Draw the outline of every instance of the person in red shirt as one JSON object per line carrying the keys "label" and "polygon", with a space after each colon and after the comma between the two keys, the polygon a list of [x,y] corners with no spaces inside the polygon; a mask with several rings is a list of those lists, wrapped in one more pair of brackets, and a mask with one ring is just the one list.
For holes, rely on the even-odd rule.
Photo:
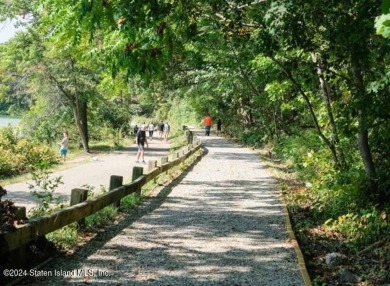
{"label": "person in red shirt", "polygon": [[205,129],[205,135],[208,136],[210,135],[210,131],[212,124],[212,119],[209,114],[205,117],[204,121]]}

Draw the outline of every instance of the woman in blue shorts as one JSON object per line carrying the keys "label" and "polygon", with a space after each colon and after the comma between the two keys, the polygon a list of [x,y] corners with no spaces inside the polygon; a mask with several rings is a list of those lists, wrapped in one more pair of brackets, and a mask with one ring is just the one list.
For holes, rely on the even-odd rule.
{"label": "woman in blue shorts", "polygon": [[68,136],[68,132],[64,132],[63,135],[64,136],[60,144],[60,154],[64,162],[65,162],[67,153],[68,151],[69,140]]}

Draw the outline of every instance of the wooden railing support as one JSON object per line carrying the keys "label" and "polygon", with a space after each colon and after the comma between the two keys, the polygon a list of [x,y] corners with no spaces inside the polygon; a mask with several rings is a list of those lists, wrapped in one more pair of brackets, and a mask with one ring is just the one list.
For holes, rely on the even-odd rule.
{"label": "wooden railing support", "polygon": [[193,142],[193,132],[188,130],[186,132],[187,144],[192,144]]}
{"label": "wooden railing support", "polygon": [[164,157],[160,157],[158,161],[157,159],[157,166],[160,167],[163,165],[166,165],[164,164],[168,163],[168,156],[162,156]]}
{"label": "wooden railing support", "polygon": [[[143,167],[133,167],[132,177],[132,181],[134,181],[143,175],[143,169],[144,171]],[[141,187],[138,187],[136,191],[136,194],[141,195]]]}
{"label": "wooden railing support", "polygon": [[[83,202],[87,200],[88,194],[88,190],[86,189],[81,189],[77,188],[71,190],[71,194],[70,205],[72,206]],[[85,227],[85,218],[80,219],[82,220],[77,221],[78,227],[78,228],[82,228]]]}
{"label": "wooden railing support", "polygon": [[[110,178],[109,191],[110,191],[122,186],[123,184],[123,177],[121,176],[112,175]],[[120,206],[120,200],[118,201],[113,202],[113,207],[117,207],[116,208]]]}
{"label": "wooden railing support", "polygon": [[[86,200],[88,195],[88,190],[84,189],[73,189],[71,197],[71,206],[65,208],[53,213],[45,215],[39,218],[31,219],[25,224],[17,227],[17,230],[9,232],[0,231],[0,258],[10,254],[13,250],[20,249],[32,241],[38,239],[51,232],[74,222],[78,222],[82,225],[85,217],[95,213],[103,208],[121,200],[125,196],[135,193],[141,194],[141,189],[145,184],[154,179],[159,175],[178,165],[190,156],[200,149],[200,140],[196,139],[188,148],[189,152],[184,151],[188,149],[182,149],[180,154],[186,153],[178,158],[176,151],[168,157],[162,157],[157,163],[158,168],[155,168],[145,175],[142,167],[133,167],[132,182],[128,184],[122,185],[124,180],[117,176],[112,176],[116,179],[110,179],[110,191],[99,196]],[[22,255],[16,250],[15,255]]]}
{"label": "wooden railing support", "polygon": [[157,167],[157,160],[149,160],[148,163],[148,168],[147,173],[149,173]]}

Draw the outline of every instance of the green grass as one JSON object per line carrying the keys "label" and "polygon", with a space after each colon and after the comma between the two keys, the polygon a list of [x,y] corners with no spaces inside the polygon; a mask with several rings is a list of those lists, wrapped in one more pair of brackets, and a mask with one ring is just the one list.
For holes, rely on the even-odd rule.
{"label": "green grass", "polygon": [[46,235],[47,239],[55,243],[55,245],[61,249],[65,249],[65,250],[74,248],[77,244],[78,236],[77,223],[73,223],[54,231]]}
{"label": "green grass", "polygon": [[126,209],[130,209],[135,207],[141,204],[142,200],[142,197],[136,194],[131,194],[121,199],[121,207],[125,208]]}
{"label": "green grass", "polygon": [[101,210],[89,216],[85,219],[86,227],[86,229],[93,229],[97,227],[103,227],[114,220],[115,220],[117,213],[117,208],[116,208],[112,206],[107,206]]}

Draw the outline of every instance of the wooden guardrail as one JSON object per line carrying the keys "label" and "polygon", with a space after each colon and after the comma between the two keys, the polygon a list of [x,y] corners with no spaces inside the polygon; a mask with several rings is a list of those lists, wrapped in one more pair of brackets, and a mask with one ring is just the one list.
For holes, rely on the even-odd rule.
{"label": "wooden guardrail", "polygon": [[[30,242],[35,240],[51,232],[74,222],[79,222],[86,217],[112,204],[116,204],[124,197],[133,193],[140,192],[142,186],[155,178],[162,173],[179,164],[194,153],[200,148],[200,140],[195,140],[193,144],[189,144],[178,151],[167,157],[163,157],[158,160],[150,161],[145,175],[142,167],[134,167],[132,182],[128,184],[122,185],[122,181],[119,176],[111,176],[110,183],[110,191],[103,194],[98,197],[67,207],[55,213],[31,220],[27,223],[18,227],[16,231],[0,233],[0,254],[8,253],[26,245]],[[116,184],[119,185],[111,190],[111,186]],[[191,132],[187,130],[186,133],[187,137]],[[77,195],[85,196],[82,193]]]}

